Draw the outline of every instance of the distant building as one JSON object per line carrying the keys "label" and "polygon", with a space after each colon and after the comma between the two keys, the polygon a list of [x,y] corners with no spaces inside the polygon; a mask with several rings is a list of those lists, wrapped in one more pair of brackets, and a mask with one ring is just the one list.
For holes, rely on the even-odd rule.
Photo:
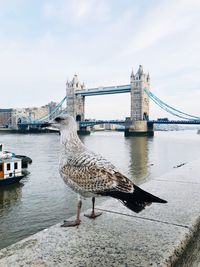
{"label": "distant building", "polygon": [[15,109],[11,108],[7,109],[0,109],[0,127],[8,127],[14,129],[18,129],[18,123],[21,122],[32,122],[36,120],[45,119],[52,119],[63,111],[64,111],[61,106],[57,108],[58,104],[58,103],[51,101],[51,102],[43,106],[39,107],[16,108]]}
{"label": "distant building", "polygon": [[105,124],[105,129],[108,130],[113,130],[113,131],[117,129],[118,127],[118,125],[114,124],[107,123],[109,124]]}
{"label": "distant building", "polygon": [[29,114],[29,116],[33,119],[31,120],[36,120],[41,119],[45,117],[49,116],[49,119],[51,119],[57,115],[61,112],[61,107],[57,109],[57,107],[58,103],[52,101],[46,105],[39,107],[27,108],[26,110]]}
{"label": "distant building", "polygon": [[30,121],[39,120],[43,118],[49,118],[47,117],[51,114],[53,115],[49,117],[50,120],[52,116],[56,116],[60,111],[61,110],[60,108],[56,110],[57,104],[56,102],[50,102],[49,104],[39,107],[33,107],[23,108],[13,109],[12,114],[12,128],[17,128],[17,124],[19,119],[22,119],[22,121]]}
{"label": "distant building", "polygon": [[48,115],[49,111],[48,105],[44,105],[46,106],[38,107],[25,108],[25,112],[32,120],[36,120],[40,119],[45,116]]}
{"label": "distant building", "polygon": [[93,126],[92,125],[91,130],[96,131],[105,131],[105,124],[98,124]]}
{"label": "distant building", "polygon": [[117,129],[118,127],[117,125],[108,123],[104,123],[106,124],[98,124],[91,127],[91,130],[98,131],[113,130],[113,131]]}
{"label": "distant building", "polygon": [[10,127],[12,120],[12,115],[13,109],[11,108],[9,109],[0,109],[0,126],[3,127],[1,126],[6,127]]}

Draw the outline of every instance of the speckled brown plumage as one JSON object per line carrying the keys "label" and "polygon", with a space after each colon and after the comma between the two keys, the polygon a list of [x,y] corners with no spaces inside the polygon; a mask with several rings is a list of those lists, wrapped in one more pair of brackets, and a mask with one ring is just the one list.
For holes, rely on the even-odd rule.
{"label": "speckled brown plumage", "polygon": [[129,193],[133,192],[133,185],[131,181],[118,171],[114,165],[101,156],[96,154],[89,150],[80,142],[79,145],[78,154],[71,146],[71,142],[66,142],[65,147],[67,148],[62,156],[65,156],[65,162],[63,163],[61,159],[60,170],[60,174],[65,182],[67,184],[75,191],[85,197],[103,193],[104,191],[115,190],[119,190]]}

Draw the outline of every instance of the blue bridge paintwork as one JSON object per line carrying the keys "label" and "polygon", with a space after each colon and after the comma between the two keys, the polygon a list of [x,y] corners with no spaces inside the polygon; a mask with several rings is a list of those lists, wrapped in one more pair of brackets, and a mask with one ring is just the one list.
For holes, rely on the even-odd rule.
{"label": "blue bridge paintwork", "polygon": [[[128,122],[129,121],[121,120],[95,120],[89,121],[85,120],[87,121],[81,121],[80,123],[80,127],[85,127],[97,125],[102,124],[112,124],[125,126]],[[180,124],[195,125],[200,125],[200,120],[163,120],[150,120],[146,123],[151,124]],[[25,123],[18,124],[22,126],[28,126],[26,125],[33,126],[40,126],[45,122],[43,121],[39,122]]]}
{"label": "blue bridge paintwork", "polygon": [[186,124],[191,125],[198,124],[196,125],[200,124],[200,120],[166,120],[168,121],[162,120],[164,121],[160,120],[151,120],[149,121],[148,122],[148,123],[159,124]]}
{"label": "blue bridge paintwork", "polygon": [[95,88],[80,90],[81,91],[76,91],[75,95],[86,96],[94,96],[101,95],[114,94],[127,93],[131,92],[131,85],[129,84],[127,85],[114,86],[104,87]]}

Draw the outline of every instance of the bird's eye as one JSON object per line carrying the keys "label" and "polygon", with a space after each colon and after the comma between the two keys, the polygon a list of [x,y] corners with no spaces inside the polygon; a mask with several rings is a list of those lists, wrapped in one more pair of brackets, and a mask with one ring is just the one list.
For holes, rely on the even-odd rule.
{"label": "bird's eye", "polygon": [[61,117],[56,117],[55,120],[57,122],[59,122],[63,120]]}

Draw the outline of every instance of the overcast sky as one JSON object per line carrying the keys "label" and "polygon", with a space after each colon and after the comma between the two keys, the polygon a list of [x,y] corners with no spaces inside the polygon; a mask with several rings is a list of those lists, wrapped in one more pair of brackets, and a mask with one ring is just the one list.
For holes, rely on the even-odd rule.
{"label": "overcast sky", "polygon": [[[67,79],[71,80],[75,72],[87,87],[127,84],[129,83],[131,70],[137,71],[139,64],[143,65],[145,71],[149,71],[151,78],[151,91],[167,103],[185,112],[200,116],[200,4],[199,0],[109,0],[43,0],[0,0],[0,108],[14,107],[40,106],[52,101],[61,101],[65,94],[65,84]],[[123,118],[130,115],[130,98],[129,94],[92,97],[86,98],[86,117],[91,118]],[[165,112],[159,109],[152,102],[150,116],[154,118],[168,116]]]}

